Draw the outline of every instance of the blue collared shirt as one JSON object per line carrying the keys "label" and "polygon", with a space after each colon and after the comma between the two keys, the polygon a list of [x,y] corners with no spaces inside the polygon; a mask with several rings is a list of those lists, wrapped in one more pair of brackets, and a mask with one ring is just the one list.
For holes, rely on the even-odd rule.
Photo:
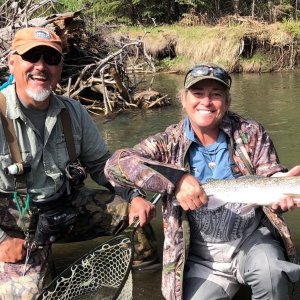
{"label": "blue collared shirt", "polygon": [[228,147],[225,133],[221,130],[216,142],[208,146],[203,146],[200,141],[196,137],[192,128],[188,117],[186,117],[184,123],[185,133],[188,138],[192,141],[189,151],[189,161],[191,170],[191,174],[194,176],[203,184],[209,179],[217,179],[234,178],[234,177],[231,171],[230,163],[230,159]]}

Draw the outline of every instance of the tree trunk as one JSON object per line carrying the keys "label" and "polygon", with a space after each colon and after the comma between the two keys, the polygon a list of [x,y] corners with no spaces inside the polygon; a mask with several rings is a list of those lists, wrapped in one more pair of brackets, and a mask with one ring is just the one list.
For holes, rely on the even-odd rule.
{"label": "tree trunk", "polygon": [[273,11],[274,5],[274,1],[272,1],[268,0],[269,17],[269,22],[272,23],[276,21],[274,17]]}
{"label": "tree trunk", "polygon": [[238,17],[239,15],[239,2],[241,1],[237,0],[233,0],[234,13],[235,17]]}
{"label": "tree trunk", "polygon": [[137,23],[137,16],[136,7],[133,2],[134,1],[130,1],[130,3],[128,3],[130,7],[130,18],[133,25],[136,25]]}
{"label": "tree trunk", "polygon": [[255,15],[255,0],[252,1],[252,4],[251,15],[253,19]]}
{"label": "tree trunk", "polygon": [[215,0],[215,4],[216,14],[219,18],[220,15],[220,1],[219,0]]}

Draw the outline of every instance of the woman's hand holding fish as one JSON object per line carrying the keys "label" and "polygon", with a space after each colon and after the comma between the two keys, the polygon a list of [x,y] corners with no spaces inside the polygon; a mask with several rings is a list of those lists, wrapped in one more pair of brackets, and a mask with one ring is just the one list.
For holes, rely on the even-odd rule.
{"label": "woman's hand holding fish", "polygon": [[175,189],[175,196],[183,210],[194,210],[202,206],[202,205],[207,203],[208,199],[201,185],[197,179],[193,176],[189,174],[184,174],[177,183]]}
{"label": "woman's hand holding fish", "polygon": [[[300,207],[300,200],[299,202],[295,202],[294,199],[294,197],[290,195],[288,195],[283,197],[277,202],[272,204],[271,208],[276,211],[283,211],[281,212],[291,211],[296,207]],[[284,172],[279,172],[272,175],[272,177],[281,177],[294,176],[298,176],[300,173],[300,166],[296,166],[287,172],[283,173]]]}

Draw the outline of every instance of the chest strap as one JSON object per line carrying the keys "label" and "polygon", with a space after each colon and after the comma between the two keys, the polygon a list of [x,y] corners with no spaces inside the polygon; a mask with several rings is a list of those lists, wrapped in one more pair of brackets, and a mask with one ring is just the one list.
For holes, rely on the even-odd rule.
{"label": "chest strap", "polygon": [[69,112],[67,108],[65,108],[60,112],[62,124],[64,136],[65,136],[67,149],[69,156],[70,161],[76,161],[77,158],[76,151],[71,123],[72,124],[71,118]]}
{"label": "chest strap", "polygon": [[[0,91],[0,115],[3,128],[4,132],[8,145],[11,157],[13,164],[22,165],[22,159],[20,150],[14,126],[13,121],[6,116],[6,99],[4,95]],[[60,113],[64,136],[65,136],[67,149],[69,156],[70,161],[76,161],[77,158],[75,145],[73,135],[71,118],[68,109],[64,108]],[[20,185],[24,188],[24,175],[19,175],[15,176],[16,180],[19,184],[18,183],[18,188]]]}
{"label": "chest strap", "polygon": [[236,149],[246,168],[250,174],[251,175],[255,175],[255,172],[251,161],[243,143],[241,138],[238,138],[236,142]]}
{"label": "chest strap", "polygon": [[[243,144],[241,139],[239,138],[236,143],[236,151],[238,152],[239,156],[244,164],[250,175],[255,175],[255,172],[248,154]],[[239,168],[236,164],[233,158],[233,152],[234,146],[228,136],[227,138],[227,144],[229,152],[230,162],[231,166],[231,170],[235,178],[243,175]]]}
{"label": "chest strap", "polygon": [[23,163],[19,146],[14,127],[12,120],[6,117],[6,99],[4,95],[0,91],[0,112],[1,120],[5,136],[7,141],[12,162],[12,166],[16,169],[15,173],[20,175],[14,176],[15,184],[15,188],[18,193],[27,194],[27,186],[26,177],[24,173]]}
{"label": "chest strap", "polygon": [[14,163],[21,164],[22,160],[18,142],[17,140],[15,131],[12,120],[6,117],[6,100],[3,94],[0,91],[0,112],[3,129],[5,134],[11,156],[12,162]]}

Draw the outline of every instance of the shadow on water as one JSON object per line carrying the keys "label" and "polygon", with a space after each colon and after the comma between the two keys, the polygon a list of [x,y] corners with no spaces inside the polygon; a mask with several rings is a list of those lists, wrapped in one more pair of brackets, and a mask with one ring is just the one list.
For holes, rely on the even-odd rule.
{"label": "shadow on water", "polygon": [[[300,164],[299,150],[300,146],[300,74],[295,72],[282,72],[284,73],[233,75],[233,83],[231,91],[232,97],[232,109],[241,115],[256,119],[268,130],[275,145],[282,163],[288,167]],[[126,147],[131,147],[148,136],[164,130],[168,126],[178,122],[182,117],[181,107],[176,97],[177,90],[182,84],[183,76],[162,74],[156,77],[154,88],[162,93],[167,93],[173,101],[172,105],[162,108],[158,108],[146,111],[123,112],[116,117],[105,121],[101,118],[94,119],[98,128],[111,151]],[[161,271],[156,272],[134,273],[134,299],[153,299],[158,300],[163,299],[160,291],[161,279]],[[99,243],[98,239],[93,241],[71,245],[58,245],[54,247],[55,263],[58,271],[62,271],[66,266]],[[286,214],[286,218],[290,226],[297,247],[300,251],[300,210],[295,210],[291,213]],[[157,237],[161,258],[163,238],[160,208],[158,208],[156,218],[152,221]],[[243,288],[234,299],[239,300],[250,300],[249,291]],[[300,289],[297,283],[294,294],[289,300],[300,300]],[[97,186],[89,181],[88,185]]]}

